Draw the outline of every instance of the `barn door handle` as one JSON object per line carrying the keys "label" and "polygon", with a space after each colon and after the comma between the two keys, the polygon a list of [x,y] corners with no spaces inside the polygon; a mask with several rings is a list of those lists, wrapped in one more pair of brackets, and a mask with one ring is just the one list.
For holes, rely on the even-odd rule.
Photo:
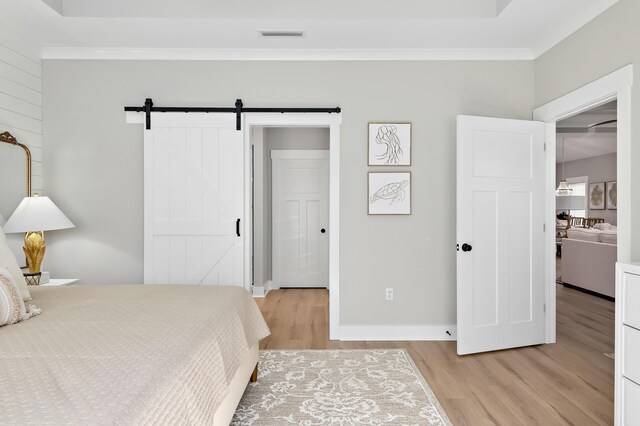
{"label": "barn door handle", "polygon": [[466,243],[465,242],[462,246],[462,251],[464,252],[468,252],[472,250],[472,246]]}
{"label": "barn door handle", "polygon": [[239,238],[241,236],[240,231],[240,219],[239,217],[236,221],[236,234]]}

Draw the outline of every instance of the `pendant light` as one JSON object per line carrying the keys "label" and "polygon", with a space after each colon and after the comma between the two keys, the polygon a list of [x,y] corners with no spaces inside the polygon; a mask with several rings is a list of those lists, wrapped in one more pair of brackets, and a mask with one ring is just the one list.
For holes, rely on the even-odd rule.
{"label": "pendant light", "polygon": [[572,194],[573,190],[572,188],[568,186],[566,181],[565,174],[564,148],[564,138],[562,138],[562,178],[556,191],[556,196],[568,196]]}

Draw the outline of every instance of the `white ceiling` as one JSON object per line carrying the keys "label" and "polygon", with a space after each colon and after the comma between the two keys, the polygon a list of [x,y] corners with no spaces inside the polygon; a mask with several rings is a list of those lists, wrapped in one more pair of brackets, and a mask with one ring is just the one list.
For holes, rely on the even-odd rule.
{"label": "white ceiling", "polygon": [[559,164],[562,160],[562,142],[565,149],[564,156],[565,162],[593,157],[617,152],[617,135],[615,131],[617,127],[615,123],[599,126],[595,129],[588,129],[589,126],[606,121],[617,119],[617,102],[613,101],[564,120],[557,123],[558,131],[556,149],[556,159]]}
{"label": "white ceiling", "polygon": [[565,146],[565,160],[566,162],[599,156],[617,152],[617,140],[615,134],[599,135],[586,135],[574,134],[560,135],[557,136],[557,163],[562,163],[561,145],[564,138]]}
{"label": "white ceiling", "polygon": [[[611,6],[619,0],[325,0],[321,2],[302,2],[298,0],[135,0],[0,0],[0,34],[12,34],[27,38],[43,58],[98,57],[209,59],[223,58],[241,59],[243,52],[248,56],[263,54],[263,59],[533,59],[563,39]],[[278,29],[305,30],[305,37],[298,39],[264,39],[259,36],[257,29]]]}

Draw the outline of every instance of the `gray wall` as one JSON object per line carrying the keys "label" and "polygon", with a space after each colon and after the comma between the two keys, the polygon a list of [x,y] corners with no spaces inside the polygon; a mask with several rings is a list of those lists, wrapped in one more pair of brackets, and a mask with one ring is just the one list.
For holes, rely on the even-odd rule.
{"label": "gray wall", "polygon": [[[617,181],[617,154],[613,153],[605,155],[566,162],[565,165],[565,174],[567,178],[585,176],[589,176],[589,183]],[[604,218],[606,222],[617,225],[617,210],[612,210],[606,209],[604,210],[589,210],[586,216],[591,217]],[[562,164],[558,163],[556,169],[556,188],[562,176]]]}
{"label": "gray wall", "polygon": [[[341,129],[340,294],[342,323],[348,325],[454,325],[456,316],[455,160],[456,114],[530,119],[534,102],[534,65],[532,61],[338,62],[87,61],[45,60],[43,66],[46,189],[60,207],[78,226],[73,230],[50,233],[48,255],[52,275],[80,278],[84,283],[141,283],[143,275],[143,217],[142,126],[125,124],[124,105],[140,105],[146,97],[152,97],[156,105],[232,105],[236,98],[242,98],[247,106],[342,106],[344,120]],[[388,169],[367,167],[367,125],[368,121],[411,121],[413,125],[412,175],[413,181],[412,216],[367,216],[367,171]],[[395,301],[386,302],[383,289],[394,286]]]}
{"label": "gray wall", "polygon": [[[262,161],[261,174],[254,174],[254,233],[261,235],[259,248],[254,247],[254,284],[262,287],[267,280],[272,280],[272,171],[271,150],[329,150],[329,128],[284,128],[272,127],[263,129],[262,148],[258,151],[263,155],[253,161]],[[256,210],[262,214],[255,215]]]}
{"label": "gray wall", "polygon": [[[640,131],[640,69],[640,26],[638,22],[640,15],[640,0],[620,0],[619,2],[535,61],[535,105],[539,106],[581,87],[630,63],[634,63],[634,85],[632,91],[632,126],[631,165],[638,164],[640,160],[640,149],[637,142]],[[640,181],[640,169],[631,166],[631,215],[635,218],[640,210],[640,186],[633,183]],[[631,260],[640,260],[640,227],[631,222]]]}

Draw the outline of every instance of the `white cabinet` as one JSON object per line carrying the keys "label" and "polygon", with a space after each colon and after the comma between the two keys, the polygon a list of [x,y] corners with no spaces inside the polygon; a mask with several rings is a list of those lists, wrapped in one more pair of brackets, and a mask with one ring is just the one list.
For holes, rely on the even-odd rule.
{"label": "white cabinet", "polygon": [[640,263],[626,264],[618,263],[616,267],[616,322],[615,377],[615,426],[627,426],[640,425]]}

